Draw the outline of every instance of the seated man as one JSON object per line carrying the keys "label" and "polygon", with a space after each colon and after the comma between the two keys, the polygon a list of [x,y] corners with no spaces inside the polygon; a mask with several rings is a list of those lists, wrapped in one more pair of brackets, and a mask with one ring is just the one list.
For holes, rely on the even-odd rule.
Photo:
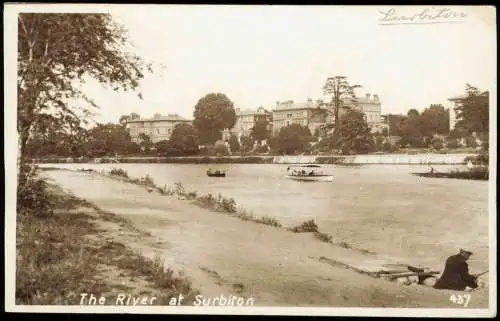
{"label": "seated man", "polygon": [[472,252],[461,249],[460,250],[459,254],[451,256],[447,259],[444,271],[440,278],[433,287],[436,289],[446,289],[463,291],[468,287],[474,289],[478,287],[477,280],[475,276],[469,274],[467,261],[472,254]]}

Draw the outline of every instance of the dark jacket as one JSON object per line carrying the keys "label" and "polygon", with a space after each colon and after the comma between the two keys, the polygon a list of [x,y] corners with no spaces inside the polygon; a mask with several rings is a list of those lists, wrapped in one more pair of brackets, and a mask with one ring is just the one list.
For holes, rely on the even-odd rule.
{"label": "dark jacket", "polygon": [[434,286],[434,288],[439,289],[446,289],[463,291],[467,286],[473,288],[477,288],[477,281],[475,277],[469,274],[468,269],[468,265],[465,259],[462,255],[458,254],[452,256],[447,259],[444,271],[442,275],[439,279]]}

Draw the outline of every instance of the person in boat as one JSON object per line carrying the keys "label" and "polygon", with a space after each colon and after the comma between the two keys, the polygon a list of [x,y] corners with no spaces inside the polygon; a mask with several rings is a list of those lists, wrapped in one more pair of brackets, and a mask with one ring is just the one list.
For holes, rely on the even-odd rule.
{"label": "person in boat", "polygon": [[468,287],[474,289],[478,287],[477,278],[476,276],[469,274],[467,261],[473,253],[462,249],[461,248],[458,254],[451,256],[446,260],[444,272],[434,286],[435,289],[445,289],[463,291]]}
{"label": "person in boat", "polygon": [[314,170],[312,170],[309,174],[309,176],[314,176]]}

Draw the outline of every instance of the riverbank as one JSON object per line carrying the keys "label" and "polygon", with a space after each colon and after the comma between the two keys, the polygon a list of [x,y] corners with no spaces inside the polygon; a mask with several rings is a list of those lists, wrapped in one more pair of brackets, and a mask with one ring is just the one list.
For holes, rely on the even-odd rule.
{"label": "riverbank", "polygon": [[82,303],[82,293],[93,294],[98,299],[102,296],[106,298],[105,305],[124,305],[130,296],[139,304],[168,305],[171,299],[177,297],[181,293],[190,300],[197,294],[188,278],[178,275],[164,265],[163,259],[158,255],[158,246],[149,233],[137,229],[124,218],[101,209],[64,191],[61,187],[49,182],[47,194],[51,201],[50,211],[54,214],[41,217],[18,212],[16,231],[16,287],[15,296],[16,304],[41,305],[77,305]]}
{"label": "riverbank", "polygon": [[[316,240],[311,233],[294,233],[269,226],[247,222],[231,216],[195,207],[191,204],[176,197],[169,197],[137,185],[122,182],[90,173],[55,170],[45,172],[59,184],[79,197],[83,197],[106,212],[118,213],[138,229],[149,232],[170,266],[176,270],[182,270],[193,279],[193,287],[199,289],[204,296],[230,294],[254,298],[255,306],[321,306],[344,307],[439,307],[454,308],[459,307],[449,301],[450,291],[438,291],[421,286],[409,287],[370,277],[344,268],[323,263],[323,258],[354,262],[372,263],[380,258]],[[470,307],[487,307],[488,295],[487,290],[474,292],[474,302],[470,302]],[[136,242],[144,241],[130,239]]]}
{"label": "riverbank", "polygon": [[488,166],[478,166],[467,170],[453,170],[449,172],[436,172],[436,171],[424,173],[413,173],[414,175],[422,177],[431,178],[443,178],[458,179],[481,180],[489,180],[489,173]]}
{"label": "riverbank", "polygon": [[39,163],[51,163],[55,164],[60,163],[161,163],[184,164],[292,164],[327,164],[352,165],[375,164],[416,164],[435,165],[442,164],[446,165],[465,164],[467,158],[472,157],[477,154],[377,154],[363,155],[341,156],[321,156],[317,155],[305,156],[231,156],[211,157],[201,156],[179,157],[129,157],[107,158],[53,158],[33,159],[32,162]]}

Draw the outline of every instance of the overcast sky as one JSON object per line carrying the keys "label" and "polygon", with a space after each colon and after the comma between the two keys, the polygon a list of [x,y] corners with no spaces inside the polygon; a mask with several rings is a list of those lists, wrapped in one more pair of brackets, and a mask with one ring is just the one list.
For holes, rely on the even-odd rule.
{"label": "overcast sky", "polygon": [[[362,96],[367,92],[380,95],[383,113],[404,113],[411,108],[422,109],[433,103],[447,104],[447,97],[462,94],[466,82],[488,90],[496,88],[496,54],[494,8],[487,17],[488,8],[450,7],[454,13],[466,12],[467,16],[462,19],[438,20],[463,22],[417,25],[380,25],[381,11],[388,11],[388,7],[299,6],[177,6],[155,5],[131,6],[123,5],[109,10],[117,21],[125,25],[137,52],[146,60],[167,66],[161,74],[149,76],[142,83],[144,100],[137,99],[136,95],[118,94],[92,86],[92,95],[102,107],[96,121],[116,122],[121,115],[135,112],[144,117],[149,117],[158,112],[163,114],[174,113],[191,118],[196,101],[209,92],[224,92],[240,109],[262,106],[272,109],[278,100],[304,101],[308,98],[321,99],[323,83],[328,76],[345,75],[352,82],[364,86],[356,92]],[[396,7],[397,15],[410,16],[421,11],[423,7]]]}

